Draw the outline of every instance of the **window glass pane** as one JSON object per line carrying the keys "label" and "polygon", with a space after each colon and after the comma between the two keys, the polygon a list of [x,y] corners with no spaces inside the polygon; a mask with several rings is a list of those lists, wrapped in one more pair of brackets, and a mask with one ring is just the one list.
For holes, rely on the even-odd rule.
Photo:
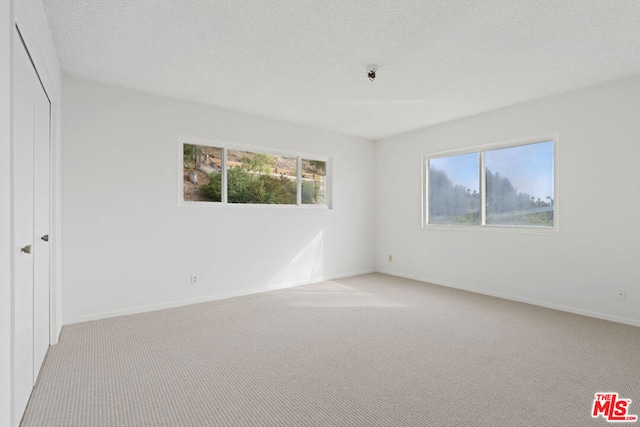
{"label": "window glass pane", "polygon": [[428,194],[429,224],[479,224],[480,203],[479,186],[479,153],[470,153],[462,155],[439,158],[429,160]]}
{"label": "window glass pane", "polygon": [[326,162],[324,161],[302,159],[302,204],[326,204]]}
{"label": "window glass pane", "polygon": [[221,180],[222,148],[187,144],[183,144],[183,199],[186,201],[202,201],[221,202],[222,186]]}
{"label": "window glass pane", "polygon": [[486,179],[486,224],[541,226],[553,226],[554,179],[553,170],[553,141],[487,151],[485,155]]}
{"label": "window glass pane", "polygon": [[297,158],[238,150],[227,150],[227,203],[272,204],[297,204]]}

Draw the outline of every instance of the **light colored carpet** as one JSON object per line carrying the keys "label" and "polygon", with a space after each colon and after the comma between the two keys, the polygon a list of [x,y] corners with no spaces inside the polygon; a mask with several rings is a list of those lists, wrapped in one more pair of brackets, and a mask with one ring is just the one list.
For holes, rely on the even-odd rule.
{"label": "light colored carpet", "polygon": [[618,392],[621,397],[633,399],[629,413],[640,415],[640,328],[636,328],[379,274],[358,277],[191,306],[65,326],[59,344],[51,348],[21,426],[33,426],[275,426],[608,426],[607,421],[590,417],[595,392]]}

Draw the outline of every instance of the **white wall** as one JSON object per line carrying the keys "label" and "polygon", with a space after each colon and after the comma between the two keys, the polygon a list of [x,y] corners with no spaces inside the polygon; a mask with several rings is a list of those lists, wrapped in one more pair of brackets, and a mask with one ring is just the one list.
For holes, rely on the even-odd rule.
{"label": "white wall", "polygon": [[[378,240],[377,269],[388,273],[562,309],[640,326],[640,271],[638,264],[640,233],[640,197],[637,190],[640,179],[640,119],[640,77],[634,77],[559,95],[385,139],[377,144],[378,184]],[[489,230],[471,231],[421,228],[421,161],[424,154],[545,134],[558,133],[558,182],[559,232],[550,234],[527,234]],[[627,302],[615,301],[615,290],[626,287]],[[394,254],[393,263],[387,260],[387,254]]]}
{"label": "white wall", "polygon": [[[373,142],[126,89],[72,78],[63,79],[63,211],[65,239],[63,243],[64,319],[66,323],[275,288],[283,286],[375,270],[375,146]],[[334,210],[267,207],[178,207],[179,139],[183,135],[332,157],[334,173]],[[191,272],[200,275],[200,284],[195,286],[188,283]]]}

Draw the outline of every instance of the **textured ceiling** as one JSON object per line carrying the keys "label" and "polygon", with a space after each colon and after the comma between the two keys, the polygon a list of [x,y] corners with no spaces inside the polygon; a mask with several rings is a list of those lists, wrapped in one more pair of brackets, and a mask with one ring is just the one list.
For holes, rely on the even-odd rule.
{"label": "textured ceiling", "polygon": [[[75,76],[214,105],[248,113],[375,139],[640,72],[640,0],[323,0],[43,0],[64,72]],[[365,74],[370,63],[378,66],[377,80],[370,82]]]}

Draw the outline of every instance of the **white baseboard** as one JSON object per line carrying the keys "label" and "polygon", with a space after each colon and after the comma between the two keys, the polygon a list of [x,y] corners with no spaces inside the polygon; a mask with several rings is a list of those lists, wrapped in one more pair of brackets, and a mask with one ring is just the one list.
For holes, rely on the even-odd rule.
{"label": "white baseboard", "polygon": [[121,310],[88,314],[69,318],[63,323],[66,325],[127,315],[136,314],[184,306],[194,304],[219,300],[285,289],[303,285],[344,278],[366,274],[375,273],[376,269],[370,269],[342,274],[318,277],[308,280],[284,283],[273,285],[267,285],[262,287],[246,289],[239,291],[222,293],[194,298],[186,299],[151,305],[134,307]]}
{"label": "white baseboard", "polygon": [[66,320],[66,325],[126,315],[136,314],[219,300],[285,289],[303,285],[373,273],[379,273],[466,291],[513,301],[525,303],[570,313],[600,319],[633,326],[640,327],[640,321],[633,319],[561,305],[533,299],[517,297],[501,293],[439,280],[382,269],[378,270],[372,269],[330,276],[317,277],[310,280],[291,282],[265,286],[256,288],[246,289],[240,291],[223,293],[188,299],[173,301],[154,305],[142,306],[107,312],[95,313],[71,318]]}
{"label": "white baseboard", "polygon": [[428,278],[405,274],[383,269],[378,271],[379,273],[413,280],[475,293],[499,298],[538,306],[579,315],[610,321],[637,327],[640,327],[640,320],[610,315],[605,313],[596,312],[547,302],[533,299],[516,297],[498,292],[489,291],[477,288],[465,286],[449,282],[434,280]]}

